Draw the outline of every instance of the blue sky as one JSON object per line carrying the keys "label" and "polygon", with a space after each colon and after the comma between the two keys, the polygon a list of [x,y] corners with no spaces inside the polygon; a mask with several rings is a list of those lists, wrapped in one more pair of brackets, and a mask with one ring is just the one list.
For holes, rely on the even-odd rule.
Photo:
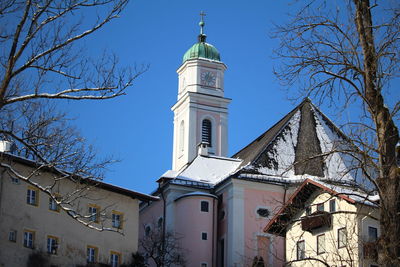
{"label": "blue sky", "polygon": [[88,141],[96,146],[100,157],[112,155],[122,161],[112,166],[104,181],[120,186],[146,193],[153,191],[157,186],[155,182],[172,164],[172,149],[173,115],[170,109],[176,100],[178,81],[176,71],[182,62],[182,56],[196,41],[199,30],[199,13],[203,10],[207,14],[205,18],[207,41],[215,46],[220,52],[222,61],[228,66],[225,76],[225,96],[232,99],[229,109],[229,157],[260,135],[294,107],[294,103],[287,100],[288,94],[273,75],[273,66],[279,65],[279,59],[273,59],[273,50],[279,43],[269,37],[275,23],[284,23],[288,18],[287,14],[294,8],[286,1],[172,1],[138,0],[130,3],[122,14],[121,18],[113,22],[97,33],[85,40],[86,49],[93,55],[101,54],[103,48],[113,52],[119,57],[121,66],[149,64],[151,68],[136,80],[133,87],[128,90],[127,95],[111,100],[96,102],[68,102],[66,106],[77,119],[76,123]]}

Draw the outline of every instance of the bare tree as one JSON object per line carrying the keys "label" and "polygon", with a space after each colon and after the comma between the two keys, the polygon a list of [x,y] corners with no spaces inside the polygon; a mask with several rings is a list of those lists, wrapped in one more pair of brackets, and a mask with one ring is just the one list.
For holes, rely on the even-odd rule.
{"label": "bare tree", "polygon": [[[0,2],[0,81],[0,139],[12,142],[14,147],[14,153],[36,163],[29,173],[23,173],[1,156],[0,166],[10,174],[27,182],[48,194],[63,209],[71,216],[85,224],[87,216],[71,210],[71,203],[82,195],[89,186],[93,186],[97,180],[101,180],[108,165],[114,161],[110,159],[99,159],[92,148],[71,124],[67,114],[59,111],[56,99],[83,100],[104,100],[124,95],[127,88],[132,86],[134,79],[145,71],[147,67],[135,68],[119,68],[116,55],[104,53],[91,59],[83,48],[82,39],[96,32],[119,16],[127,4],[129,0],[5,0]],[[52,189],[64,180],[79,181],[80,187],[75,191],[63,196],[56,196]],[[32,178],[44,171],[52,171],[53,183],[42,184]]]}
{"label": "bare tree", "polygon": [[153,262],[158,267],[181,266],[185,266],[186,262],[184,254],[185,254],[185,250],[180,246],[179,241],[180,238],[171,232],[163,232],[161,225],[157,225],[154,223],[150,225],[146,225],[144,229],[144,233],[143,237],[139,239],[139,250],[144,256],[147,261]]}
{"label": "bare tree", "polygon": [[379,193],[380,199],[380,221],[382,233],[379,243],[379,263],[383,266],[399,266],[400,249],[400,174],[396,152],[399,140],[399,134],[397,125],[400,102],[396,94],[397,88],[392,88],[390,82],[399,76],[400,44],[400,7],[397,1],[385,1],[353,0],[343,1],[343,5],[336,6],[337,2],[312,0],[297,13],[289,24],[277,27],[276,36],[282,43],[276,54],[283,60],[281,67],[276,70],[277,76],[287,85],[302,84],[302,93],[320,100],[320,103],[327,101],[339,111],[347,111],[351,118],[342,129],[358,147],[354,150],[346,152],[359,154],[358,159],[364,175]]}

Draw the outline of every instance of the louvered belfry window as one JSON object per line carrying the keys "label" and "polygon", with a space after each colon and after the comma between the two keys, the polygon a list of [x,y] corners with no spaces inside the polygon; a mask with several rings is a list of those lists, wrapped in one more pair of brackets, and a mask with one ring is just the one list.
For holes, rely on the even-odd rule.
{"label": "louvered belfry window", "polygon": [[212,145],[212,125],[210,120],[206,119],[205,118],[202,122],[202,142],[207,142],[209,147],[213,146]]}

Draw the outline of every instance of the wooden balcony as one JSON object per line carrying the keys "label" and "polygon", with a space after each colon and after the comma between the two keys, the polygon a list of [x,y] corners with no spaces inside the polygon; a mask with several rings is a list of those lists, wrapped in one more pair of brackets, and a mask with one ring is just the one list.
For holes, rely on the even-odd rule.
{"label": "wooden balcony", "polygon": [[302,218],[301,220],[302,230],[311,232],[312,231],[319,228],[325,227],[329,228],[331,225],[332,220],[332,216],[329,212],[319,211],[307,216]]}
{"label": "wooden balcony", "polygon": [[377,247],[377,243],[376,241],[374,242],[367,242],[363,244],[364,258],[367,259],[371,259],[376,261],[378,258]]}

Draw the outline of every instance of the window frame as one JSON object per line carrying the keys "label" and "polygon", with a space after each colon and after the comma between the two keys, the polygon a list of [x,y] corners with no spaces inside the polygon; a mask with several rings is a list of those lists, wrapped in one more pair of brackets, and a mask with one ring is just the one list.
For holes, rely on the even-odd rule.
{"label": "window frame", "polygon": [[[59,238],[55,236],[49,235],[47,236],[46,249],[48,254],[52,255],[56,255],[58,254],[59,244]],[[53,248],[54,244],[52,244],[54,242],[51,242],[51,246],[51,250],[49,250],[50,246],[49,245],[49,240],[51,240],[55,241],[55,251],[53,254]]]}
{"label": "window frame", "polygon": [[[377,241],[378,237],[378,231],[377,227],[372,226],[368,226],[368,242],[373,242]],[[370,229],[374,229],[375,233],[375,237],[374,235],[373,240],[371,237],[370,232],[371,234]]]}
{"label": "window frame", "polygon": [[313,207],[310,206],[306,207],[305,212],[306,216],[310,216],[312,212],[312,208]]}
{"label": "window frame", "polygon": [[[213,147],[212,143],[213,137],[213,123],[211,119],[207,117],[203,119],[201,123],[201,140],[202,142],[206,142],[208,143],[208,147]],[[206,131],[207,130],[209,131]]]}
{"label": "window frame", "polygon": [[[337,233],[338,249],[343,248],[347,246],[347,232],[346,227],[341,227],[343,228],[338,228]],[[341,240],[341,234],[342,230],[344,235],[344,240]]]}
{"label": "window frame", "polygon": [[336,212],[336,201],[335,199],[331,199],[329,202],[329,212]]}
{"label": "window frame", "polygon": [[[119,211],[113,210],[112,213],[111,224],[112,222],[112,227],[118,229],[123,229],[123,223],[124,213]],[[115,225],[115,220],[116,222],[115,217],[118,216],[119,216],[118,222],[120,223],[117,225]]]}
{"label": "window frame", "polygon": [[[121,261],[122,257],[122,254],[120,252],[114,251],[110,251],[110,266],[113,267],[117,267],[121,265],[122,259]],[[118,261],[116,265],[114,265],[113,256],[118,256]]]}
{"label": "window frame", "polygon": [[[86,252],[86,262],[89,263],[95,263],[97,262],[98,254],[98,247],[90,245],[87,245]],[[93,255],[90,253],[89,255],[89,251],[93,251]],[[93,261],[92,259],[93,257]]]}
{"label": "window frame", "polygon": [[[48,207],[50,211],[58,212],[60,211],[60,207],[54,199],[50,196],[49,197],[49,207]],[[55,199],[60,198],[60,195],[58,194],[54,194]],[[55,205],[55,208],[52,206]]]}
{"label": "window frame", "polygon": [[[321,235],[317,235],[317,255],[320,255],[325,253],[326,251],[325,242],[326,244],[325,239],[325,234],[319,234]],[[321,241],[323,241],[322,250],[320,250]],[[320,240],[320,238],[323,238],[323,240]]]}
{"label": "window frame", "polygon": [[8,241],[15,243],[17,242],[17,230],[11,229],[10,229],[8,237]]}
{"label": "window frame", "polygon": [[[89,204],[88,207],[89,220],[90,222],[99,223],[100,211],[100,206],[99,206],[95,204]],[[95,213],[91,212],[91,209],[96,209],[96,211]]]}
{"label": "window frame", "polygon": [[[36,232],[32,230],[25,229],[24,232],[23,245],[25,248],[34,249],[35,245],[35,236]],[[32,238],[28,239],[27,238],[27,234]]]}
{"label": "window frame", "polygon": [[[30,186],[27,187],[26,196],[26,204],[37,207],[39,206],[39,190],[37,188]],[[36,193],[34,195],[34,197],[32,193]]]}
{"label": "window frame", "polygon": [[[301,260],[305,259],[305,240],[301,240],[296,243],[296,258],[297,260]],[[300,248],[300,244],[302,244],[302,249]],[[300,254],[301,252],[301,256]]]}
{"label": "window frame", "polygon": [[206,241],[208,240],[208,233],[206,232],[201,232],[201,240]]}
{"label": "window frame", "polygon": [[[209,201],[203,200],[201,200],[200,203],[200,211],[206,213],[210,212],[209,211],[209,205],[210,207]],[[207,203],[206,206],[206,207],[203,211],[203,203]]]}
{"label": "window frame", "polygon": [[320,203],[318,204],[317,205],[317,211],[325,211],[324,203]]}

